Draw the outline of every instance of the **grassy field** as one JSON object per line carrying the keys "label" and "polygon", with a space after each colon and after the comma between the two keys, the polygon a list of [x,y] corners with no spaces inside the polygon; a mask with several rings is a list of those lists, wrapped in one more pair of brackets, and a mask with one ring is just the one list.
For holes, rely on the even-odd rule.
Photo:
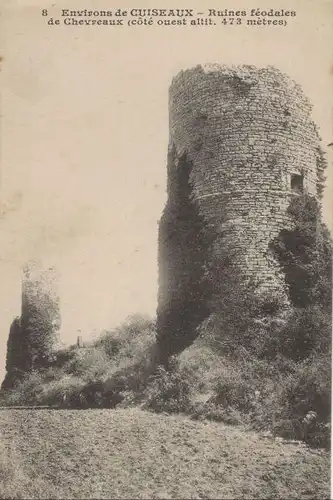
{"label": "grassy field", "polygon": [[152,414],[135,409],[117,410],[0,410],[0,481],[0,498],[110,499],[153,498],[209,498],[213,499],[268,498],[329,499],[330,453],[321,450],[311,451],[303,445],[286,443],[222,424],[207,422],[195,422],[181,416],[169,416]]}

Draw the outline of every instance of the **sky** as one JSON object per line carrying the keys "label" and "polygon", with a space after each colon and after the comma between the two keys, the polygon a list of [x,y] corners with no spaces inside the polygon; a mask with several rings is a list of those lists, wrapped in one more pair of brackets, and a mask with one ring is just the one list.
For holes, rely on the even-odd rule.
{"label": "sky", "polygon": [[[46,0],[5,0],[2,17],[1,126],[0,299],[0,377],[3,373],[9,327],[13,317],[20,314],[20,268],[29,258],[41,258],[43,262],[57,267],[61,277],[59,285],[62,317],[61,339],[66,343],[75,341],[77,334],[89,339],[102,329],[115,326],[133,312],[155,315],[157,287],[157,235],[158,223],[166,198],[166,162],[168,139],[168,87],[179,70],[201,63],[274,65],[297,81],[314,104],[313,117],[320,129],[324,147],[332,141],[333,17],[332,1],[316,2],[308,0],[273,3],[274,8],[294,8],[298,14],[285,28],[207,27],[124,27],[49,27],[41,15],[41,8],[49,8],[54,14],[62,8],[83,9],[82,2],[68,0],[66,5]],[[324,217],[331,228],[332,219],[332,152],[326,147],[330,164],[324,202]],[[84,8],[138,7],[134,0],[119,4],[86,0]],[[203,2],[179,1],[175,8],[203,8]],[[165,7],[161,0],[153,3],[146,0],[139,7]],[[241,8],[254,7],[248,1],[240,0],[237,5]],[[208,7],[218,9],[222,7],[213,3]]]}

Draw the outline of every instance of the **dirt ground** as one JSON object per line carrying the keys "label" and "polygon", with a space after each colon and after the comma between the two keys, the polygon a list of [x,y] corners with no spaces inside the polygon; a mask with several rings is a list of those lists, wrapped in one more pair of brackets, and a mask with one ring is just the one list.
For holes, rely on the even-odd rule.
{"label": "dirt ground", "polygon": [[153,499],[157,498],[262,499],[321,499],[330,498],[330,454],[323,450],[311,450],[298,443],[287,443],[237,428],[218,423],[193,421],[183,416],[156,415],[136,409],[108,410],[0,410],[0,453],[0,498],[108,499],[112,498],[127,499],[132,498]]}

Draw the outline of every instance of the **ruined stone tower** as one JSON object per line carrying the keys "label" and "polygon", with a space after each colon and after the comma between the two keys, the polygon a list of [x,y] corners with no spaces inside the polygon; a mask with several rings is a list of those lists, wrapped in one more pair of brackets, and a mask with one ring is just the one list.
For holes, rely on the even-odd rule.
{"label": "ruined stone tower", "polygon": [[30,261],[25,267],[23,271],[22,284],[22,299],[21,322],[22,336],[27,342],[29,353],[31,360],[47,356],[59,339],[60,320],[60,304],[57,286],[58,277],[55,269],[51,267],[45,268],[40,262]]}
{"label": "ruined stone tower", "polygon": [[[277,263],[269,250],[269,243],[289,222],[287,210],[291,197],[307,192],[317,197],[320,189],[321,163],[320,139],[311,117],[311,105],[303,93],[299,85],[273,67],[258,69],[252,66],[229,67],[213,65],[181,71],[173,80],[169,92],[169,129],[168,200],[160,223],[159,248],[158,334],[160,339],[168,339],[168,332],[184,339],[185,347],[193,329],[211,312],[207,303],[207,292],[203,284],[206,265],[222,251],[218,241],[224,241],[223,246],[228,248],[229,255],[245,277],[258,279],[265,293],[284,291],[284,280]],[[165,349],[172,353],[175,349],[165,341]]]}

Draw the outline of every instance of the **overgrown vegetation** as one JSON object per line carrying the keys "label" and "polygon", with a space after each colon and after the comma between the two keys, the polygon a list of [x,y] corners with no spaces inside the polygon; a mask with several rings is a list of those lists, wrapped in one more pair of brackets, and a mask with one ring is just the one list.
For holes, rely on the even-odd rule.
{"label": "overgrown vegetation", "polygon": [[155,337],[155,324],[151,319],[138,315],[130,317],[121,327],[112,330],[103,332],[99,339],[81,348],[71,346],[54,352],[47,367],[43,367],[26,373],[13,389],[5,391],[5,403],[11,405],[29,405],[34,404],[41,405],[50,404],[73,408],[102,407],[114,407],[125,399],[130,399],[137,396],[144,386],[153,368]]}
{"label": "overgrown vegetation", "polygon": [[49,274],[52,269],[40,271],[37,280],[33,273],[33,266],[27,265],[24,271],[23,287],[22,294],[22,310],[20,320],[21,336],[24,347],[23,368],[25,372],[28,372],[48,366],[52,352],[57,341],[57,337],[60,324],[59,299],[53,292],[50,281],[51,278]]}
{"label": "overgrown vegetation", "polygon": [[288,212],[294,227],[290,230],[284,229],[276,239],[272,242],[271,246],[280,263],[286,279],[292,304],[298,308],[306,308],[317,303],[326,311],[331,312],[332,292],[332,241],[328,230],[321,220],[321,208],[315,197],[307,195],[294,197],[289,207]]}
{"label": "overgrown vegetation", "polygon": [[[218,290],[212,290],[211,296],[221,310],[221,315],[208,317],[196,331],[191,343],[179,353],[168,357],[168,364],[159,364],[161,354],[156,351],[156,324],[151,319],[138,315],[131,317],[118,328],[103,332],[97,340],[83,347],[74,346],[53,352],[46,365],[42,365],[18,377],[13,388],[8,388],[2,393],[3,403],[8,405],[37,404],[54,404],[69,408],[106,408],[139,406],[153,412],[184,413],[198,420],[214,420],[270,433],[270,435],[305,441],[312,446],[330,446],[331,381],[331,306],[332,246],[328,231],[321,221],[318,205],[313,198],[305,195],[293,199],[289,211],[293,228],[283,231],[271,246],[281,264],[289,291],[291,307],[286,314],[280,314],[285,305],[280,296],[270,297],[269,301],[255,292],[257,284],[244,281],[225,260],[223,269],[224,279]],[[13,371],[21,354],[10,346],[7,358],[7,369]],[[13,322],[8,342],[12,346],[19,331],[19,320]],[[211,271],[206,269],[206,280]]]}
{"label": "overgrown vegetation", "polygon": [[57,336],[60,324],[59,300],[47,287],[49,278],[48,273],[51,269],[40,274],[38,281],[35,277],[31,277],[31,272],[34,263],[30,263],[24,267],[24,276],[22,284],[22,303],[21,316],[14,319],[11,325],[7,345],[6,370],[6,376],[2,384],[2,389],[6,390],[12,388],[27,375],[32,372],[49,366],[52,358],[52,353],[58,340]]}
{"label": "overgrown vegetation", "polygon": [[25,371],[25,366],[24,355],[27,350],[24,340],[21,334],[21,329],[20,318],[16,317],[11,324],[7,344],[6,369],[6,375],[1,387],[6,390],[15,386],[23,378]]}
{"label": "overgrown vegetation", "polygon": [[178,158],[174,147],[170,149],[168,160],[168,202],[162,215],[159,232],[159,273],[160,277],[157,322],[157,345],[159,360],[166,365],[169,357],[180,352],[194,341],[197,335],[197,329],[201,323],[209,315],[208,298],[210,293],[208,280],[205,275],[205,265],[208,249],[211,243],[197,204],[193,198],[192,176],[193,164],[185,154]]}

